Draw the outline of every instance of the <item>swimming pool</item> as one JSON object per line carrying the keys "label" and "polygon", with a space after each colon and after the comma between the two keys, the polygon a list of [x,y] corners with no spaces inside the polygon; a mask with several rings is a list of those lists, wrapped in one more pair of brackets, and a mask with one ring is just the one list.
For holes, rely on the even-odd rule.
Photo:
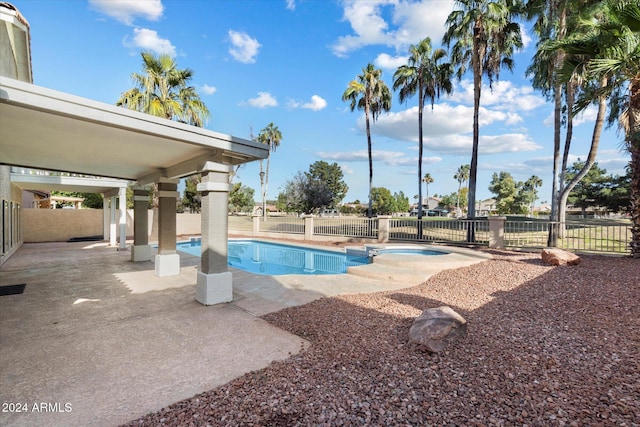
{"label": "swimming pool", "polygon": [[[356,256],[338,252],[253,240],[233,240],[228,241],[228,265],[254,274],[269,275],[300,274],[336,274],[347,273],[347,267],[368,264],[369,261],[367,257]],[[196,256],[201,256],[201,244],[199,240],[194,240],[187,242],[177,243],[176,250]]]}
{"label": "swimming pool", "polygon": [[392,254],[407,255],[419,255],[428,256],[445,255],[449,253],[447,252],[436,250],[420,248],[407,248],[401,247],[399,248],[392,248],[376,249],[372,251],[374,255]]}

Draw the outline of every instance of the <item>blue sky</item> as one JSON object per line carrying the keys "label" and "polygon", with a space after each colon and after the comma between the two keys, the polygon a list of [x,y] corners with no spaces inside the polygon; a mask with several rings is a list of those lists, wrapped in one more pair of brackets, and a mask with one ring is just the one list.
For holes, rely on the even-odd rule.
{"label": "blue sky", "polygon": [[[180,68],[191,68],[195,74],[192,82],[213,114],[206,128],[247,139],[273,121],[283,134],[281,145],[272,155],[268,197],[274,200],[285,182],[317,160],[339,163],[350,191],[344,201],[367,200],[368,188],[367,145],[362,112],[351,112],[341,96],[349,83],[370,61],[383,70],[383,78],[391,89],[393,72],[405,62],[409,45],[427,36],[440,48],[445,19],[454,7],[450,0],[212,0],[13,0],[30,25],[34,84],[113,104],[122,92],[132,87],[131,73],[141,71],[141,50],[174,55]],[[551,103],[532,89],[524,74],[535,50],[535,40],[525,32],[526,48],[515,56],[515,72],[503,71],[493,89],[483,88],[480,114],[481,128],[477,199],[492,197],[487,187],[494,172],[506,171],[522,181],[535,174],[545,182],[539,193],[540,201],[550,200],[553,136]],[[459,166],[471,162],[473,91],[470,74],[455,84],[453,95],[438,99],[433,110],[425,109],[423,171],[434,178],[428,194],[447,194],[458,190],[453,176]],[[373,128],[374,185],[405,193],[413,204],[417,189],[417,97],[401,104],[395,92],[391,112],[380,116]],[[621,149],[620,137],[613,128],[603,134],[597,160],[608,173],[622,173],[629,155]],[[589,110],[577,119],[571,159],[586,158],[593,128],[594,110]],[[243,165],[236,180],[254,189],[259,200],[259,164]]]}

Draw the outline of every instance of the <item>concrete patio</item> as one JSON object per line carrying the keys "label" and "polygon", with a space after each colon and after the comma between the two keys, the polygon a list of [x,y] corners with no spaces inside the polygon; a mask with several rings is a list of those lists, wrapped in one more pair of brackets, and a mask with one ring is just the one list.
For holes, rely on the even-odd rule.
{"label": "concrete patio", "polygon": [[181,275],[158,278],[152,261],[133,263],[129,251],[119,251],[103,242],[25,244],[0,270],[0,286],[26,284],[24,294],[0,296],[0,400],[3,404],[0,420],[2,426],[114,426],[223,384],[247,372],[256,370],[303,350],[309,343],[262,320],[258,316],[329,295],[399,289],[419,283],[442,268],[453,268],[482,261],[487,256],[470,251],[454,254],[439,268],[399,276],[402,280],[387,279],[400,273],[397,266],[391,267],[383,281],[362,275],[288,276],[264,276],[233,270],[234,302],[205,307],[194,300],[199,258],[181,254]]}

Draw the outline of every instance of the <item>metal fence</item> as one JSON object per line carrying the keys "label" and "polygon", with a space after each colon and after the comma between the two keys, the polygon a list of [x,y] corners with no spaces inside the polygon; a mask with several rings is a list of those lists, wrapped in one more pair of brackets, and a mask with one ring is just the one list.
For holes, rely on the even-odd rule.
{"label": "metal fence", "polygon": [[338,236],[360,238],[377,238],[378,234],[378,220],[374,218],[352,218],[339,217],[335,218],[314,218],[313,227],[313,235]]}
{"label": "metal fence", "polygon": [[[343,237],[354,239],[381,239],[391,241],[435,242],[488,246],[491,239],[490,223],[489,219],[477,219],[472,221],[464,219],[428,219],[394,218],[388,219],[388,228],[381,218],[337,217],[335,218],[315,218],[306,224],[314,223],[311,235]],[[560,224],[547,220],[511,217],[503,223],[503,229],[494,230],[493,240],[498,236],[502,236],[505,248],[546,248],[550,228],[556,223],[559,227],[557,247],[571,251],[622,254],[630,252],[631,229],[632,225],[630,220],[594,219],[570,220]],[[274,233],[305,234],[305,218],[291,217],[267,217],[266,219],[258,218],[260,232]],[[230,217],[229,224],[231,229],[240,231],[253,232],[252,219],[248,217]]]}
{"label": "metal fence", "polygon": [[260,231],[272,233],[304,234],[305,230],[305,225],[304,218],[292,217],[288,217],[268,216],[265,218],[260,218]]}
{"label": "metal fence", "polygon": [[228,228],[235,231],[242,232],[249,232],[249,233],[253,231],[253,218],[250,216],[240,216],[232,215],[228,217]]}
{"label": "metal fence", "polygon": [[390,224],[389,239],[407,241],[467,243],[470,237],[475,244],[488,244],[489,240],[489,224],[488,220],[428,220],[406,219],[391,219]]}
{"label": "metal fence", "polygon": [[631,222],[627,220],[600,220],[594,219],[588,220],[584,219],[557,223],[546,221],[506,221],[504,230],[505,246],[523,248],[542,248],[547,246],[549,230],[554,224],[558,224],[558,247],[564,249],[583,252],[618,253],[626,253],[630,251],[629,243],[631,239]]}

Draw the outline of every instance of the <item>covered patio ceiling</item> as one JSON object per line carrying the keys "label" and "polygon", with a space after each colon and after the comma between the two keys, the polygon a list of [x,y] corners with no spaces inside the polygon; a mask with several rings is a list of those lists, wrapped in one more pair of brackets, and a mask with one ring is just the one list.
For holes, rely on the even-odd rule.
{"label": "covered patio ceiling", "polygon": [[0,81],[0,164],[124,179],[134,181],[141,185],[153,182],[159,178],[179,178],[199,172],[207,161],[235,165],[268,157],[268,147],[256,142],[227,135],[76,96],[8,78],[3,77]]}

